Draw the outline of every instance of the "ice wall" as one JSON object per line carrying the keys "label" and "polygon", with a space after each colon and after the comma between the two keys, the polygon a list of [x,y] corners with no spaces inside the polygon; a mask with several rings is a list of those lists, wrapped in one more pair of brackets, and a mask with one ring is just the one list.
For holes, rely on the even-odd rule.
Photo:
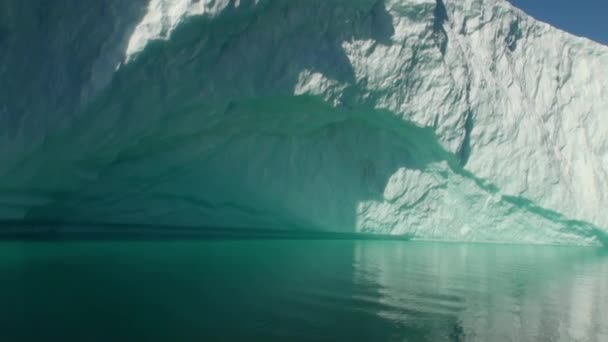
{"label": "ice wall", "polygon": [[0,218],[6,221],[61,221],[351,231],[409,234],[422,239],[548,243],[598,244],[605,240],[606,171],[604,138],[608,127],[600,118],[607,104],[608,48],[539,23],[502,0],[449,1],[415,0],[210,1],[204,0],[98,1],[94,6],[68,0],[24,4],[17,0],[4,2],[0,22],[0,60]]}

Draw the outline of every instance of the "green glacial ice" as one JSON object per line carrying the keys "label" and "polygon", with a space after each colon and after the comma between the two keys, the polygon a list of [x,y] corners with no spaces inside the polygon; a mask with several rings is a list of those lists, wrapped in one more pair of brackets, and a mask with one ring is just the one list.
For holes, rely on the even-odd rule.
{"label": "green glacial ice", "polygon": [[478,0],[465,3],[439,0],[333,1],[136,1],[125,3],[107,0],[93,6],[41,1],[26,5],[19,1],[7,1],[0,17],[1,70],[0,97],[0,219],[6,235],[22,227],[76,225],[138,225],[186,228],[287,229],[401,235],[416,239],[549,244],[604,245],[608,220],[602,209],[607,203],[603,140],[608,130],[599,119],[607,96],[600,96],[607,87],[600,66],[591,75],[587,68],[607,64],[607,48],[569,35],[527,17],[505,1]]}

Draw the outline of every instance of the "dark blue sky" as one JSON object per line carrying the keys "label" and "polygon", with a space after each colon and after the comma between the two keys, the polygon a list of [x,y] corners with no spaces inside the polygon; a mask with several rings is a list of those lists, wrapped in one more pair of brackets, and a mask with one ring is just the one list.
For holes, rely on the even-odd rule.
{"label": "dark blue sky", "polygon": [[567,31],[576,35],[586,37],[604,44],[608,46],[608,0],[510,0],[515,6],[523,10],[537,19],[548,23],[563,30]]}

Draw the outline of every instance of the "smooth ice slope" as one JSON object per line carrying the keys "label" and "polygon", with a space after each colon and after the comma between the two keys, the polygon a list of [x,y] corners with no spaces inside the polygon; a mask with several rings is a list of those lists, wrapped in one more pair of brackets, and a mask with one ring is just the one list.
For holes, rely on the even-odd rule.
{"label": "smooth ice slope", "polygon": [[27,2],[12,0],[0,4],[0,176],[0,218],[8,222],[51,221],[156,224],[186,226],[289,228],[410,234],[422,239],[588,244],[605,242],[608,217],[602,209],[608,204],[608,123],[602,117],[608,107],[608,48],[539,23],[502,0],[315,0],[299,1],[277,0],[175,0],[97,1],[92,4],[68,0]]}

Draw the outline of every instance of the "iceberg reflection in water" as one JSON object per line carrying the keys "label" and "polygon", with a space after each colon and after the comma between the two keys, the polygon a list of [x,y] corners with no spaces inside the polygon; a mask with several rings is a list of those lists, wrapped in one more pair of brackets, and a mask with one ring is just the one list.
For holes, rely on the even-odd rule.
{"label": "iceberg reflection in water", "polygon": [[377,301],[383,304],[383,309],[378,311],[378,315],[404,327],[421,327],[420,334],[430,339],[505,341],[547,340],[554,341],[586,340],[599,341],[608,340],[608,283],[608,259],[597,255],[604,253],[585,249],[529,246],[434,244],[395,244],[357,243],[355,250],[355,282],[362,284],[374,284],[378,289]]}
{"label": "iceberg reflection in water", "polygon": [[250,239],[118,241],[4,242],[0,249],[0,340],[159,340],[339,340],[490,341],[577,340],[608,341],[608,254],[602,249],[571,247],[482,245],[370,240]]}

